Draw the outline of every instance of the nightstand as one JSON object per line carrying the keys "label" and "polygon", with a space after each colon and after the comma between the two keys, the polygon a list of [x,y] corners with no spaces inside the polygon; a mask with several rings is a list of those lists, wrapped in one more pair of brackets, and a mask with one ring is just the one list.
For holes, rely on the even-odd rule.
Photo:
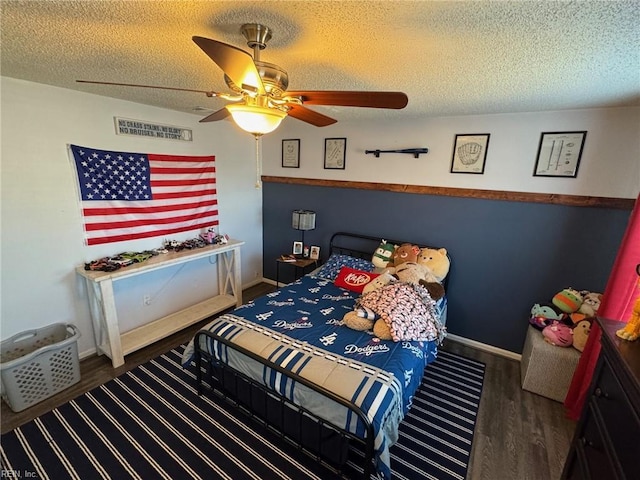
{"label": "nightstand", "polygon": [[294,267],[294,281],[301,277],[302,275],[306,274],[309,267],[313,267],[308,271],[310,271],[317,267],[318,263],[318,260],[311,259],[307,258],[300,258],[293,262],[289,261],[285,261],[280,258],[276,258],[276,287],[279,288],[279,271],[281,265],[285,265]]}

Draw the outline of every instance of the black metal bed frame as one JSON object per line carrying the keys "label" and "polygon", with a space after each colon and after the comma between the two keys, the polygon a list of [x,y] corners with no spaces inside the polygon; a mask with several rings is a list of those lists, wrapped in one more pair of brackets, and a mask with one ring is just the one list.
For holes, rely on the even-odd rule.
{"label": "black metal bed frame", "polygon": [[[206,391],[214,394],[258,422],[269,430],[344,478],[361,474],[361,478],[369,480],[375,471],[374,458],[374,444],[375,436],[373,427],[366,414],[358,406],[326,389],[270,361],[207,330],[199,330],[194,339],[198,395],[202,395]],[[364,436],[360,437],[319,417],[308,410],[281,396],[263,384],[232,368],[201,347],[211,341],[218,342],[272,369],[353,412],[365,428]],[[330,253],[347,254],[361,258],[370,258],[380,242],[379,237],[342,232],[338,232],[332,235],[330,242]],[[361,245],[374,245],[368,251]],[[399,244],[404,242],[387,240],[391,243]]]}

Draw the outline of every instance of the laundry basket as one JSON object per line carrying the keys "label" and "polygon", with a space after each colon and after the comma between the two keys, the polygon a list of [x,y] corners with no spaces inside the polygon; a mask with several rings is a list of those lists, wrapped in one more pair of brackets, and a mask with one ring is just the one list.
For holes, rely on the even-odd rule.
{"label": "laundry basket", "polygon": [[0,351],[0,363],[1,393],[2,397],[13,411],[18,412],[52,396],[79,381],[80,375],[77,340],[80,336],[78,329],[72,324],[56,323],[42,328],[23,332],[1,342]]}

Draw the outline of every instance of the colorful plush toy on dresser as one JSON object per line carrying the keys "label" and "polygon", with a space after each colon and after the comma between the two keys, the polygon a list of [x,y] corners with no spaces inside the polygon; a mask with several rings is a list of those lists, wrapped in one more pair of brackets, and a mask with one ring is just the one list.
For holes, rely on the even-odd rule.
{"label": "colorful plush toy on dresser", "polygon": [[639,277],[637,283],[637,289],[636,293],[638,296],[636,297],[634,305],[632,309],[631,315],[625,327],[616,332],[617,336],[626,340],[634,341],[640,337],[640,263],[636,267],[636,272]]}

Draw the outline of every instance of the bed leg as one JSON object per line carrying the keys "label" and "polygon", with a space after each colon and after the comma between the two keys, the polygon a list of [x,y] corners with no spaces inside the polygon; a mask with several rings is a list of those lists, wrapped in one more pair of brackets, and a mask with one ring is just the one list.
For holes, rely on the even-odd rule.
{"label": "bed leg", "polygon": [[195,355],[194,360],[196,368],[196,384],[198,397],[202,395],[202,355],[196,347],[195,351]]}

